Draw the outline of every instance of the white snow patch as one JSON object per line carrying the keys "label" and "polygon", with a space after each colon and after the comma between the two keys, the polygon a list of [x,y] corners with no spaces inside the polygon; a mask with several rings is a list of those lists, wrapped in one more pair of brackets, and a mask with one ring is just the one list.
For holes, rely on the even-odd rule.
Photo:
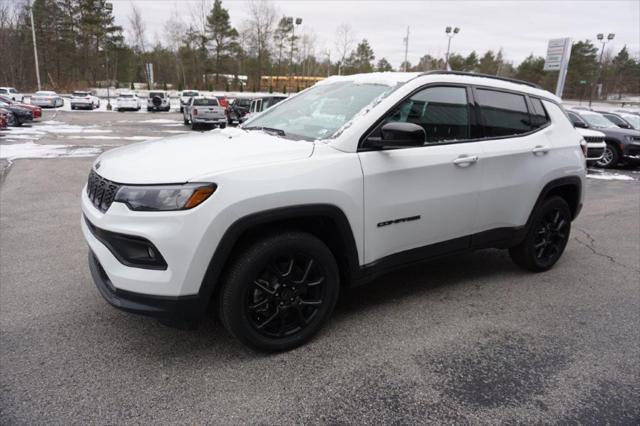
{"label": "white snow patch", "polygon": [[415,72],[411,73],[397,72],[377,72],[375,73],[358,74],[345,76],[332,76],[315,84],[317,85],[321,85],[344,81],[348,81],[357,84],[377,84],[391,86],[395,86],[400,83],[404,83],[414,78],[418,77],[421,73]]}
{"label": "white snow patch", "polygon": [[43,145],[30,142],[25,143],[0,146],[0,158],[6,159],[10,161],[23,158],[47,158],[70,157],[88,157],[95,156],[101,153],[101,149],[93,147],[77,147],[69,145]]}
{"label": "white snow patch", "polygon": [[601,173],[597,174],[588,174],[587,177],[590,178],[600,180],[607,180],[611,181],[615,180],[622,181],[632,181],[636,180],[633,177],[621,174],[613,173]]}
{"label": "white snow patch", "polygon": [[163,124],[162,128],[163,127],[180,127],[184,125],[181,123],[173,123],[171,124]]}
{"label": "white snow patch", "polygon": [[188,130],[162,130],[162,133],[182,134],[186,133],[190,133],[190,131]]}

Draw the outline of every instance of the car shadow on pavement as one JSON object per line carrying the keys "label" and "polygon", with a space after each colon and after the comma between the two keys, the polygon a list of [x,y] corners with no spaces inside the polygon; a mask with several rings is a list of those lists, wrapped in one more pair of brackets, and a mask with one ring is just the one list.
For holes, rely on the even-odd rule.
{"label": "car shadow on pavement", "polygon": [[[498,276],[503,280],[511,275],[515,277],[527,273],[516,268],[510,261],[506,251],[485,250],[422,263],[386,274],[369,283],[343,292],[330,323],[321,330],[315,341],[321,340],[330,345],[326,340],[331,332],[344,327],[348,328],[350,323],[369,311],[383,309],[389,305],[400,305],[421,297],[435,298],[449,301],[469,291],[476,291],[483,284],[491,281]],[[261,358],[269,355],[249,350],[227,333],[215,314],[212,308],[196,329],[189,330],[168,326],[153,318],[143,318],[117,311],[110,313],[108,324],[116,330],[123,330],[128,336],[124,338],[135,343],[131,350],[144,352],[145,357],[153,357],[160,360],[164,357],[202,356],[211,359],[222,357],[226,359],[233,358],[240,360],[245,359]],[[139,339],[144,339],[145,344],[140,344]]]}

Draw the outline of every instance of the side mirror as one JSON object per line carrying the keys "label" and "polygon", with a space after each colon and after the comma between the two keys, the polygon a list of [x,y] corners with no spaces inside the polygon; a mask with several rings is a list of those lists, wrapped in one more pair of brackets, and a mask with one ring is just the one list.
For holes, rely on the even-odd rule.
{"label": "side mirror", "polygon": [[367,139],[367,146],[382,148],[387,147],[417,147],[424,146],[426,135],[425,129],[415,123],[399,122],[391,122],[384,125],[381,130],[382,136],[381,138],[371,138]]}
{"label": "side mirror", "polygon": [[580,121],[576,121],[573,123],[574,127],[579,128],[586,128],[588,127],[586,123]]}

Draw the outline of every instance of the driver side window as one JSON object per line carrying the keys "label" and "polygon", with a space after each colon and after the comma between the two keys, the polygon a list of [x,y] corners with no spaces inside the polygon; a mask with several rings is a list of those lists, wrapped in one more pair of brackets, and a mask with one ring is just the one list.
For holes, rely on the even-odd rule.
{"label": "driver side window", "polygon": [[470,139],[470,115],[466,89],[462,87],[430,87],[422,90],[405,100],[391,112],[378,128],[379,129],[385,124],[391,122],[406,122],[420,125],[426,132],[426,144],[442,143]]}

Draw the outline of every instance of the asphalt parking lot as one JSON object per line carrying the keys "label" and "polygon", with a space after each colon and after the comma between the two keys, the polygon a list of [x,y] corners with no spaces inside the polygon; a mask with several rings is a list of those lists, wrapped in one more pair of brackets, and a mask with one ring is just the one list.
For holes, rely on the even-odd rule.
{"label": "asphalt parking lot", "polygon": [[381,278],[344,296],[332,320],[310,344],[289,352],[270,356],[251,352],[227,335],[220,324],[211,318],[195,331],[167,328],[155,320],[121,313],[104,302],[92,283],[87,264],[87,249],[80,232],[80,192],[96,153],[117,145],[189,132],[178,113],[85,113],[46,111],[41,123],[0,136],[3,177],[0,190],[0,424],[139,423],[178,424],[405,424],[428,423],[504,424],[523,423],[639,424],[640,416],[640,175],[636,169],[590,174],[583,212],[574,224],[566,252],[554,269],[541,275],[524,272],[511,263],[505,251],[488,250],[418,266]]}

